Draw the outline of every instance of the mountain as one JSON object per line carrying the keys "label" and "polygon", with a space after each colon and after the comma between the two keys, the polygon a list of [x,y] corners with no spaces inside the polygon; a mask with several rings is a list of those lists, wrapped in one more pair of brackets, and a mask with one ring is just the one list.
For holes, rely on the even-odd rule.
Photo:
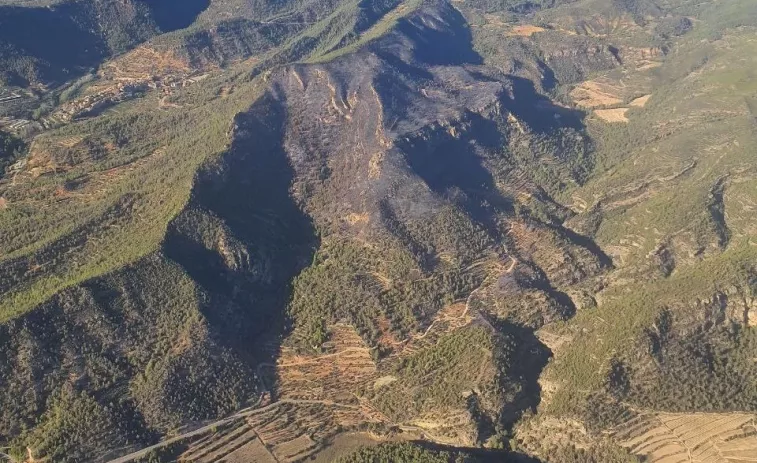
{"label": "mountain", "polygon": [[95,67],[110,56],[121,53],[162,32],[167,32],[189,26],[197,15],[209,5],[209,0],[165,0],[154,2],[142,0],[97,0],[93,1],[67,0],[58,2],[39,2],[5,1],[0,6],[0,47],[3,56],[0,80],[6,83],[42,84],[70,79],[88,68]]}
{"label": "mountain", "polygon": [[[15,461],[381,461],[385,460],[599,462],[659,461],[698,452],[714,461],[742,461],[755,453],[755,306],[753,149],[755,145],[754,41],[757,16],[749,1],[691,2],[687,0],[465,1],[142,2],[1,2],[0,60],[13,63],[1,91],[0,266],[0,408],[0,443]],[[414,441],[366,449],[384,441]]]}

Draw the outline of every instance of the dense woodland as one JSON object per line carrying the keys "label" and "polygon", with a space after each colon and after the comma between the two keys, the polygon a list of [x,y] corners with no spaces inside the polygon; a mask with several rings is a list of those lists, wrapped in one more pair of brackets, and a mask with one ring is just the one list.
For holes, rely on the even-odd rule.
{"label": "dense woodland", "polygon": [[486,460],[467,455],[463,452],[454,452],[433,450],[409,443],[400,443],[398,444],[386,444],[375,447],[369,447],[361,449],[347,456],[342,457],[338,461],[341,463],[385,463],[401,461],[411,463],[473,463]]}
{"label": "dense woodland", "polygon": [[25,154],[26,148],[24,141],[8,133],[0,132],[0,172],[5,173],[11,165]]}

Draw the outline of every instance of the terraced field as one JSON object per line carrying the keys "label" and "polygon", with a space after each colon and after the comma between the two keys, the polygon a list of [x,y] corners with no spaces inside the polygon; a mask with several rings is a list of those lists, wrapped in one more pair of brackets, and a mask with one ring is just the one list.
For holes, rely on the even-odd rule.
{"label": "terraced field", "polygon": [[[350,325],[339,323],[329,327],[329,340],[323,345],[321,354],[302,354],[289,347],[284,347],[276,364],[261,364],[260,372],[266,386],[273,388],[259,408],[243,411],[229,419],[219,421],[216,426],[210,425],[208,432],[188,433],[184,443],[190,447],[178,457],[178,461],[195,463],[228,462],[292,462],[315,458],[328,458],[333,446],[346,446],[353,430],[369,429],[374,431],[358,435],[362,439],[375,443],[387,440],[416,438],[431,434],[433,430],[426,430],[423,422],[400,425],[401,437],[383,433],[395,424],[368,400],[357,393],[361,389],[378,389],[397,379],[389,375],[382,376],[364,341]],[[424,332],[403,341],[394,340],[396,349],[383,363],[388,364],[433,346],[439,337],[467,326],[481,317],[471,315],[465,301],[444,308]],[[119,460],[119,462],[133,461],[133,457]],[[465,416],[457,418],[462,426]]]}
{"label": "terraced field", "polygon": [[218,461],[234,462],[239,461],[282,462],[301,461],[327,446],[332,439],[344,430],[372,424],[388,424],[387,419],[368,403],[354,395],[357,388],[373,384],[377,376],[377,369],[364,342],[350,325],[337,324],[329,328],[330,338],[323,346],[324,353],[316,355],[297,353],[293,348],[284,348],[276,364],[263,364],[260,369],[266,385],[274,385],[275,402],[259,409],[246,412],[225,429],[204,436],[181,455],[180,461],[207,463]]}
{"label": "terraced field", "polygon": [[324,354],[318,355],[304,355],[296,353],[293,348],[283,348],[276,365],[264,365],[261,369],[268,373],[268,377],[276,379],[276,394],[278,398],[289,400],[331,400],[354,401],[354,391],[359,387],[373,382],[377,376],[377,370],[369,349],[353,327],[345,324],[336,324],[330,328],[330,338],[322,347]]}
{"label": "terraced field", "polygon": [[241,417],[219,431],[208,434],[195,442],[177,460],[187,462],[208,463],[221,461],[230,462],[288,462],[301,461],[323,448],[341,429],[340,423],[365,421],[365,411],[359,406],[351,406],[312,401],[283,401],[252,412],[245,417]]}
{"label": "terraced field", "polygon": [[195,462],[208,462],[223,459],[227,461],[245,461],[239,457],[247,458],[247,461],[276,462],[275,458],[271,455],[253,429],[248,425],[246,420],[240,419],[221,431],[207,435],[193,444],[181,457],[182,461]]}
{"label": "terraced field", "polygon": [[661,413],[641,415],[625,423],[613,431],[613,436],[633,453],[646,457],[650,463],[733,463],[757,462],[757,415],[737,413],[729,414],[689,414]]}
{"label": "terraced field", "polygon": [[[394,355],[399,357],[411,354],[425,348],[433,346],[440,337],[445,334],[464,327],[471,323],[475,319],[469,310],[469,305],[467,301],[448,305],[438,313],[436,317],[426,329],[421,333],[416,334],[404,341],[395,345],[395,351]],[[473,299],[472,295],[469,299]]]}

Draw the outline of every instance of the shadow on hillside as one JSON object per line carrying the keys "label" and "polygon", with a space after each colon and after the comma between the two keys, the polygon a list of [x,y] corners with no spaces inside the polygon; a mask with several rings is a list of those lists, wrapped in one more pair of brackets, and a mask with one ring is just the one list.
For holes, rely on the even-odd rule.
{"label": "shadow on hillside", "polygon": [[543,370],[552,356],[552,352],[537,338],[533,328],[516,324],[501,320],[489,320],[499,333],[512,337],[515,341],[516,349],[512,354],[513,360],[510,365],[508,376],[521,379],[521,389],[516,396],[502,411],[500,418],[500,425],[509,430],[526,411],[536,412],[538,406],[541,400],[541,389],[538,380]]}
{"label": "shadow on hillside", "polygon": [[48,80],[65,81],[82,74],[86,69],[95,67],[111,54],[122,52],[147,39],[155,33],[156,24],[162,33],[189,27],[210,4],[210,0],[138,0],[137,4],[114,0],[109,2],[71,1],[43,7],[32,7],[0,6],[0,50],[3,56],[0,60],[0,78],[19,85]]}
{"label": "shadow on hillside", "polygon": [[614,265],[610,256],[605,253],[597,243],[590,238],[574,231],[566,227],[562,226],[557,229],[557,232],[564,236],[573,243],[584,248],[593,254],[598,260],[602,267],[609,269]]}
{"label": "shadow on hillside", "polygon": [[489,449],[477,447],[453,447],[434,443],[427,441],[414,441],[415,445],[431,450],[455,452],[462,452],[476,458],[478,461],[488,463],[541,463],[539,459],[519,453],[509,452],[501,450]]}
{"label": "shadow on hillside", "polygon": [[483,58],[474,51],[472,33],[465,19],[459,11],[448,5],[440,6],[441,15],[423,14],[417,16],[411,20],[401,22],[398,27],[398,31],[412,42],[415,60],[432,66],[447,65],[483,64]]}
{"label": "shadow on hillside", "polygon": [[41,78],[60,78],[76,68],[93,66],[105,57],[107,51],[97,35],[77,24],[76,19],[78,13],[75,6],[65,4],[55,8],[14,7],[4,6],[0,7],[0,49],[7,58],[0,75],[6,74],[12,83],[23,84],[19,79],[30,81]]}
{"label": "shadow on hillside", "polygon": [[247,112],[236,116],[232,145],[219,163],[207,166],[199,176],[186,215],[192,210],[219,218],[227,229],[221,239],[212,231],[204,231],[200,222],[193,237],[171,226],[164,245],[165,254],[182,265],[190,275],[209,295],[202,310],[220,343],[232,349],[253,368],[263,363],[275,363],[287,327],[285,309],[290,296],[291,280],[310,263],[318,241],[313,225],[292,199],[289,190],[294,175],[283,147],[283,127],[285,116],[284,106],[269,94],[258,102]]}
{"label": "shadow on hillside", "polygon": [[539,93],[536,89],[533,82],[525,78],[509,75],[508,79],[512,82],[513,92],[513,97],[503,102],[506,108],[511,111],[519,120],[523,121],[533,130],[540,133],[548,132],[561,127],[568,127],[578,130],[584,129],[583,118],[585,114],[581,111],[556,105],[547,97]]}
{"label": "shadow on hillside", "polygon": [[194,22],[198,15],[210,6],[210,0],[164,0],[160,1],[144,0],[140,0],[148,5],[156,23],[162,32],[168,32],[188,27]]}
{"label": "shadow on hillside", "polygon": [[495,123],[475,114],[468,114],[470,126],[459,137],[441,128],[428,129],[414,137],[397,141],[396,146],[403,152],[410,167],[433,191],[452,200],[473,219],[485,227],[492,236],[499,237],[500,233],[496,218],[498,212],[513,212],[512,203],[499,192],[491,172],[483,165],[482,150],[490,151],[496,149],[504,143]]}

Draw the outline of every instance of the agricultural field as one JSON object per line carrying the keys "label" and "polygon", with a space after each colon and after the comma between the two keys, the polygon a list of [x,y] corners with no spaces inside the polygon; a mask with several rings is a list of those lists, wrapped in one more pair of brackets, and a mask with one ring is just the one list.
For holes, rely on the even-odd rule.
{"label": "agricultural field", "polygon": [[642,455],[652,462],[701,462],[724,463],[757,461],[757,429],[755,429],[755,415],[734,413],[732,414],[670,414],[642,415],[618,427],[614,432],[614,437],[635,454]]}

